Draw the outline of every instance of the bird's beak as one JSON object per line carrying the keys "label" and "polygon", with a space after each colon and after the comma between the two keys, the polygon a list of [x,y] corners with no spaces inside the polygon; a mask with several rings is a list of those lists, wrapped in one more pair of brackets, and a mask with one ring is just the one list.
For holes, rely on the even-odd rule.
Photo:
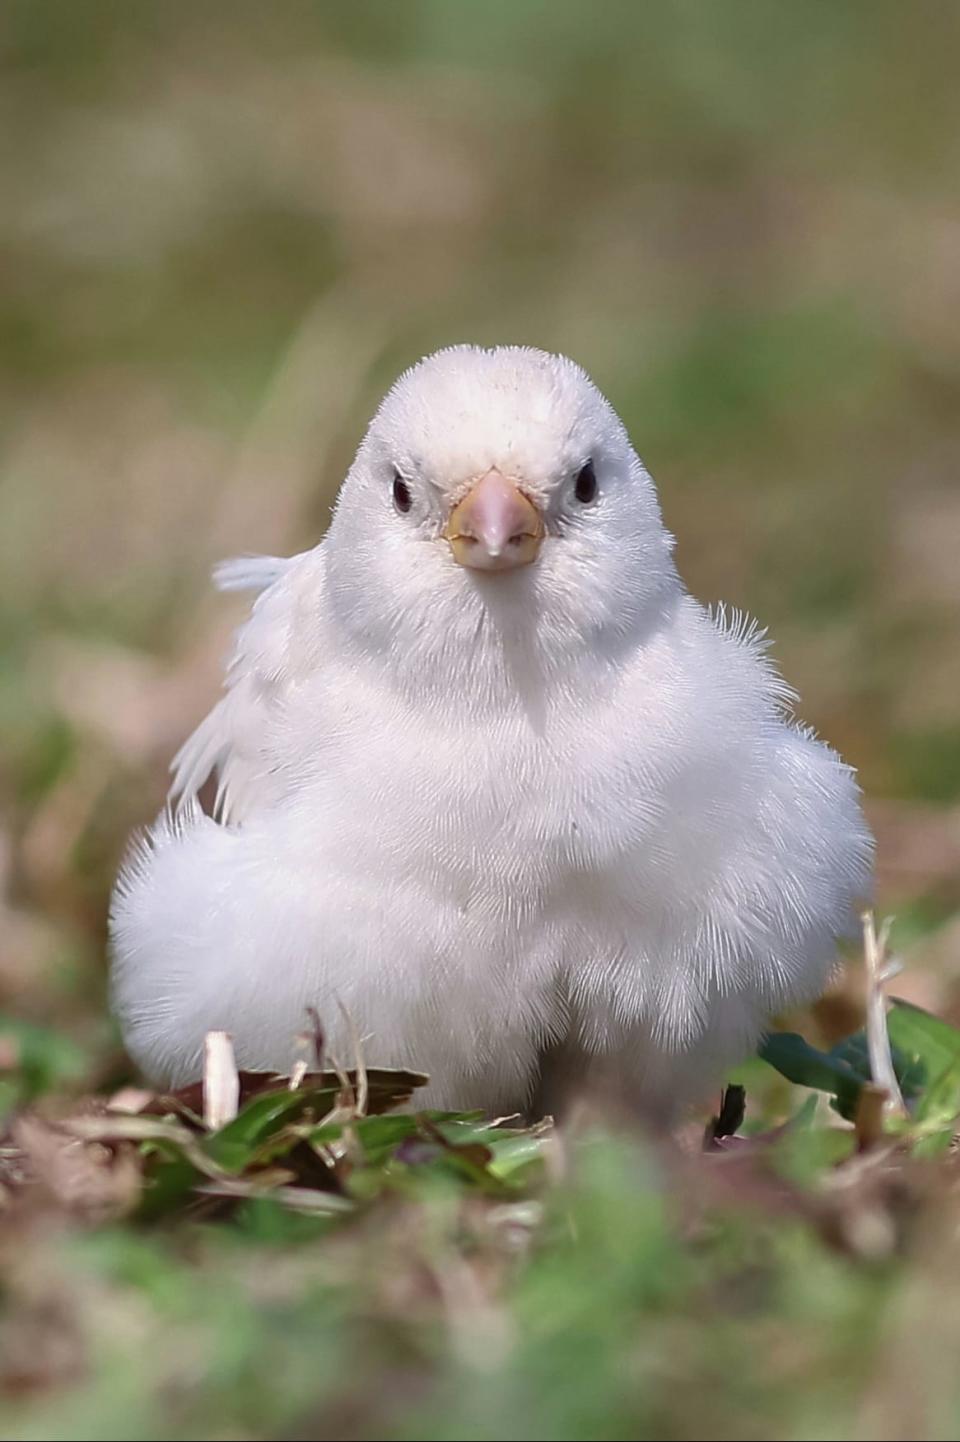
{"label": "bird's beak", "polygon": [[443,533],[458,563],[470,568],[487,571],[501,571],[529,564],[536,559],[545,532],[541,511],[519,490],[515,482],[492,469],[476,482],[464,498],[452,509]]}

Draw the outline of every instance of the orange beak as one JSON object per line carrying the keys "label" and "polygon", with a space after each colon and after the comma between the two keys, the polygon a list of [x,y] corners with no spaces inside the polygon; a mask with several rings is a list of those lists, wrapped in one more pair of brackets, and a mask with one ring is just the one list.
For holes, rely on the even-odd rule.
{"label": "orange beak", "polygon": [[486,571],[502,571],[528,564],[536,560],[544,534],[543,518],[537,507],[522,493],[514,482],[493,468],[480,479],[452,510],[443,532],[458,563],[471,568]]}

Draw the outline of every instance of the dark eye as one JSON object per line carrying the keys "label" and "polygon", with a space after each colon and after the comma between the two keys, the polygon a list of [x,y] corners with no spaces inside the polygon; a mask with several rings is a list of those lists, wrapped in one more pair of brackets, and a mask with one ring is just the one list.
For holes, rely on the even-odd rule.
{"label": "dark eye", "polygon": [[575,495],[578,502],[584,505],[588,505],[596,499],[598,486],[593,463],[588,461],[580,470],[576,477],[575,488]]}
{"label": "dark eye", "polygon": [[410,511],[412,503],[412,497],[408,486],[399,473],[395,470],[392,490],[392,494],[395,507],[402,514]]}

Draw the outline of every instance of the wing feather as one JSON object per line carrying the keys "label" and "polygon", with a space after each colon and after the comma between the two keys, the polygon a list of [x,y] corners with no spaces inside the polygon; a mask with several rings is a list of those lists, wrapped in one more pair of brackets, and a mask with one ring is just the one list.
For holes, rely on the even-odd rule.
{"label": "wing feather", "polygon": [[171,762],[172,781],[169,795],[179,809],[190,806],[207,779],[216,773],[217,786],[214,815],[228,824],[241,822],[253,807],[269,798],[275,785],[268,747],[272,719],[297,674],[302,644],[295,622],[300,588],[295,584],[297,574],[312,570],[319,560],[319,549],[293,557],[245,556],[221,563],[214,572],[215,584],[222,591],[252,590],[259,592],[247,621],[240,627],[226,673],[225,693],[184,744]]}

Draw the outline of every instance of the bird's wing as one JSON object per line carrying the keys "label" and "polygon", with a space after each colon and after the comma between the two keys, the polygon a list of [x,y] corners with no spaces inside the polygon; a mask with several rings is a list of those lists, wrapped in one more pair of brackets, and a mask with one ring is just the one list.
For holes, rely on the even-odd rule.
{"label": "bird's wing", "polygon": [[218,775],[214,814],[228,824],[242,821],[252,807],[269,797],[275,784],[270,745],[273,720],[304,667],[310,642],[310,628],[301,628],[298,621],[305,580],[320,561],[319,550],[288,558],[243,557],[220,564],[213,575],[219,590],[255,590],[259,592],[246,623],[238,631],[234,650],[227,668],[225,693],[173,758],[170,794],[181,807],[189,804],[212,773]]}

